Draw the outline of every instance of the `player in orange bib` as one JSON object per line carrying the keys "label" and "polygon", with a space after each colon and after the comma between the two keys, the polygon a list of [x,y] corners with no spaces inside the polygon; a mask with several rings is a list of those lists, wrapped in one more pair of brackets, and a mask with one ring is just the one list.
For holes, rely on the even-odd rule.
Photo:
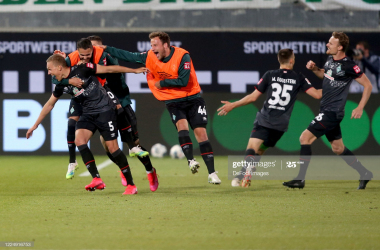
{"label": "player in orange bib", "polygon": [[200,95],[201,88],[198,82],[189,52],[181,48],[170,46],[170,38],[168,34],[164,32],[152,32],[149,36],[151,43],[151,48],[147,53],[131,52],[107,46],[103,46],[106,52],[118,59],[130,62],[145,64],[150,72],[147,76],[148,85],[154,96],[160,101],[164,101],[170,114],[172,121],[178,132],[179,142],[188,161],[188,164],[193,174],[197,173],[200,166],[199,162],[194,159],[192,142],[189,135],[189,125],[194,131],[195,136],[200,146],[200,151],[209,173],[208,182],[212,184],[220,184],[221,182],[214,169],[214,156],[211,144],[208,139],[206,128],[208,120],[205,101]]}

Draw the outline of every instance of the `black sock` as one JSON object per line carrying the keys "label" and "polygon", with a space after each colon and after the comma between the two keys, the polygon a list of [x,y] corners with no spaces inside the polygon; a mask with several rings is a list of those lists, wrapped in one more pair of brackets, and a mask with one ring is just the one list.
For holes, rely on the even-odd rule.
{"label": "black sock", "polygon": [[106,153],[110,160],[116,164],[117,166],[117,163],[115,159],[110,152],[106,152]]}
{"label": "black sock", "polygon": [[[245,153],[245,162],[248,162],[252,167],[250,171],[253,172],[255,171],[253,167],[253,166],[256,167],[256,166],[255,162],[259,162],[261,158],[261,156],[257,154],[256,153],[254,149],[247,149]],[[247,167],[242,167],[241,171],[240,169],[240,174],[239,174],[235,177],[238,178],[240,180],[242,180],[244,177],[245,173],[247,169]]]}
{"label": "black sock", "polygon": [[189,135],[189,131],[187,130],[182,130],[178,132],[179,142],[183,152],[186,157],[188,161],[193,159],[194,158],[193,153],[193,145],[191,139]]}
{"label": "black sock", "polygon": [[70,159],[69,158],[69,163],[75,163],[76,158],[76,154],[75,149],[76,151],[75,138],[75,132],[76,120],[72,119],[68,119],[68,123],[67,138],[68,147]]}
{"label": "black sock", "polygon": [[[149,156],[144,156],[146,157],[137,157],[144,166],[147,172],[148,170],[148,172],[152,171],[153,167],[151,163],[150,158]],[[140,146],[142,150],[147,151],[145,148],[140,145],[138,146]]]}
{"label": "black sock", "polygon": [[82,157],[83,161],[87,168],[93,178],[97,177],[100,178],[100,176],[97,169],[93,155],[89,148],[88,148],[87,144],[83,144],[83,145],[78,146],[78,148]]}
{"label": "black sock", "polygon": [[212,147],[209,141],[207,140],[208,141],[200,142],[199,144],[202,157],[207,167],[209,174],[215,172],[214,165],[214,157],[212,149]]}
{"label": "black sock", "polygon": [[118,164],[117,164],[122,172],[127,181],[128,185],[134,185],[132,176],[130,168],[126,157],[124,153],[119,149],[112,153],[112,155],[113,157]]}
{"label": "black sock", "polygon": [[358,161],[356,157],[346,146],[342,154],[340,154],[340,155],[345,162],[359,173],[361,176],[365,174],[368,170],[362,165],[360,161]]}
{"label": "black sock", "polygon": [[126,143],[131,150],[135,145],[133,139],[133,133],[131,125],[127,118],[123,108],[121,108],[117,110],[117,122],[118,128],[120,132],[121,140]]}
{"label": "black sock", "polygon": [[301,145],[300,156],[300,168],[298,176],[294,179],[297,180],[305,180],[306,173],[310,162],[312,153],[311,149],[311,145]]}

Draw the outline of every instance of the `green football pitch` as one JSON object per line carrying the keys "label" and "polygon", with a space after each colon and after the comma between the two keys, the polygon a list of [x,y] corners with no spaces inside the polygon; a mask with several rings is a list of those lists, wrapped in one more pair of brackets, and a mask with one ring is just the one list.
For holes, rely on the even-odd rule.
{"label": "green football pitch", "polygon": [[[249,189],[232,188],[227,177],[227,157],[216,157],[216,166],[223,184],[218,186],[208,184],[206,167],[202,163],[199,174],[192,175],[184,160],[173,160],[168,158],[151,160],[158,171],[160,186],[156,192],[150,192],[145,170],[137,159],[129,159],[135,182],[138,188],[138,194],[133,196],[122,196],[124,188],[121,184],[117,166],[113,164],[101,170],[100,174],[107,187],[104,191],[88,192],[83,188],[91,181],[91,177],[80,177],[79,174],[88,171],[80,161],[80,168],[73,180],[66,180],[67,157],[50,156],[46,157],[10,156],[0,157],[1,167],[0,196],[0,242],[34,242],[34,247],[26,249],[237,249],[380,249],[380,181],[370,181],[366,190],[357,191],[358,181],[307,181],[305,189],[290,190],[282,186],[281,181],[254,181]],[[98,165],[107,159],[103,156],[95,156]]]}

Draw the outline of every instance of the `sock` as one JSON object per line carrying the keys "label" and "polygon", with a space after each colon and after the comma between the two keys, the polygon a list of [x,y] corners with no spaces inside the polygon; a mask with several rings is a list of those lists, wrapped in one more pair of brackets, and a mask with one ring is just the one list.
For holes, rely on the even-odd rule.
{"label": "sock", "polygon": [[135,145],[133,139],[133,133],[131,125],[126,116],[123,108],[121,108],[117,110],[117,120],[118,128],[120,132],[121,140],[126,143],[131,150]]}
{"label": "sock", "polygon": [[200,142],[199,144],[202,157],[207,167],[209,174],[213,173],[215,172],[214,165],[214,157],[212,149],[212,147],[209,141],[207,140],[208,141]]}
{"label": "sock", "polygon": [[128,185],[134,185],[132,176],[130,168],[126,157],[124,153],[119,149],[112,153],[112,155],[113,157],[118,164],[117,164],[122,172],[127,181]]}
{"label": "sock", "polygon": [[301,161],[299,173],[295,180],[305,180],[306,173],[310,162],[312,153],[311,149],[311,145],[301,145],[300,156],[300,163]]}
{"label": "sock", "polygon": [[[245,153],[245,161],[251,164],[251,166],[256,166],[255,162],[259,162],[261,158],[261,156],[257,154],[256,153],[254,149],[247,149]],[[245,173],[247,169],[247,167],[241,167],[243,168],[239,171],[241,172],[234,178],[239,178],[237,179],[242,180],[244,177]],[[253,172],[254,172],[252,167],[251,170]]]}
{"label": "sock", "polygon": [[68,147],[70,159],[69,158],[69,163],[75,163],[76,158],[76,154],[75,149],[76,151],[75,138],[75,127],[77,122],[73,119],[68,119],[68,123],[67,138]]}
{"label": "sock", "polygon": [[345,162],[359,173],[361,176],[365,174],[368,170],[362,165],[360,161],[358,161],[356,157],[346,146],[342,154],[340,154],[340,155]]}
{"label": "sock", "polygon": [[106,153],[110,160],[116,164],[117,166],[117,163],[115,159],[110,152],[106,152]]}
{"label": "sock", "polygon": [[[149,155],[145,157],[137,157],[144,166],[147,172],[152,173],[153,167],[151,163]],[[147,151],[145,148],[140,145],[138,146],[140,146],[142,150]]]}
{"label": "sock", "polygon": [[193,145],[191,139],[189,135],[189,131],[187,130],[182,130],[178,132],[179,142],[183,152],[186,157],[188,161],[193,159],[194,158],[193,153]]}
{"label": "sock", "polygon": [[78,148],[82,157],[83,161],[87,168],[93,178],[97,177],[100,178],[100,176],[97,169],[93,155],[89,148],[88,148],[87,144],[83,144],[83,145],[78,146]]}

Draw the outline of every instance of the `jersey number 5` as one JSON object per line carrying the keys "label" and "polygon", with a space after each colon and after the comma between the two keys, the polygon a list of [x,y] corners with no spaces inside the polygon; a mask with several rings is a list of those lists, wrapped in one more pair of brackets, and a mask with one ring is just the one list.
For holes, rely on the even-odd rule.
{"label": "jersey number 5", "polygon": [[[286,106],[290,101],[291,97],[289,91],[292,91],[293,87],[293,85],[290,85],[284,84],[283,87],[278,83],[272,83],[272,98],[268,100],[268,103],[271,105],[275,105],[279,104],[282,106]],[[284,98],[285,98],[285,100],[281,99]],[[281,98],[280,96],[281,94]]]}

